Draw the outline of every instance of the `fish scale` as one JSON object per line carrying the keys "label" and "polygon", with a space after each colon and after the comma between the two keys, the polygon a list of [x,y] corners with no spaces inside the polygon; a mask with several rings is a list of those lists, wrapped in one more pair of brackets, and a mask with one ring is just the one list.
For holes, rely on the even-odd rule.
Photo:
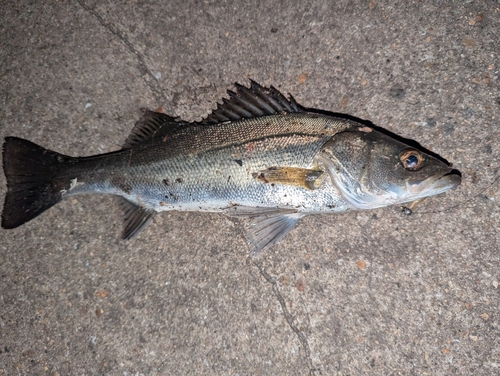
{"label": "fish scale", "polygon": [[[316,137],[328,137],[349,129],[356,129],[360,126],[349,120],[335,118],[318,114],[308,113],[286,113],[278,115],[271,115],[258,118],[244,119],[212,125],[204,125],[185,123],[174,123],[183,127],[170,134],[169,124],[163,124],[149,137],[147,141],[139,145],[135,145],[135,150],[148,149],[147,163],[156,156],[160,159],[178,154],[181,155],[196,154],[216,148],[221,148],[250,141],[288,135],[308,135]],[[149,113],[145,116],[149,121],[149,116],[155,116],[155,113]],[[143,126],[143,122],[139,122],[139,128]],[[140,163],[140,159],[135,160]]]}
{"label": "fish scale", "polygon": [[[146,203],[157,211],[170,210],[188,210],[221,211],[233,205],[286,208],[293,208],[300,211],[305,210],[324,211],[338,205],[341,199],[333,185],[326,180],[320,189],[313,190],[288,185],[272,184],[263,184],[253,177],[253,173],[267,169],[271,166],[282,166],[312,168],[315,163],[315,158],[325,140],[304,136],[285,136],[270,140],[252,141],[252,151],[247,151],[247,144],[230,146],[230,150],[222,149],[212,150],[191,156],[170,158],[155,169],[155,175],[146,180],[132,182],[135,187],[127,198],[132,201],[137,197],[146,198]],[[241,165],[234,159],[233,155],[239,155]],[[71,194],[81,193],[73,190]],[[315,208],[310,205],[315,202]]]}
{"label": "fish scale", "polygon": [[[326,211],[339,206],[341,200],[336,189],[331,185],[321,187],[321,200],[317,192],[298,187],[264,184],[255,180],[251,174],[273,166],[310,168],[317,163],[316,158],[323,144],[334,134],[346,129],[350,125],[322,116],[302,113],[241,120],[220,125],[189,127],[164,141],[161,132],[156,132],[154,144],[109,155],[106,165],[102,167],[102,160],[85,160],[66,173],[81,182],[77,187],[65,192],[64,196],[96,192],[119,195],[135,203],[157,211],[180,210],[222,211],[230,205],[288,208],[292,207],[301,211]],[[315,206],[308,205],[310,197]],[[119,179],[113,178],[116,173],[120,175]],[[242,162],[241,167],[235,160]],[[193,140],[192,134],[198,135]],[[166,186],[165,179],[170,182]]]}

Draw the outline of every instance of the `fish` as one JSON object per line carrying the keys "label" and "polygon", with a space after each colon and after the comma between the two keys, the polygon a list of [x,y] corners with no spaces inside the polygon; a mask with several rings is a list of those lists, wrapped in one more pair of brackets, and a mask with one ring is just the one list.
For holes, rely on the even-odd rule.
{"label": "fish", "polygon": [[418,201],[456,187],[461,183],[461,173],[444,159],[420,146],[351,117],[303,107],[290,95],[286,97],[273,86],[263,87],[251,79],[249,87],[237,84],[209,115],[197,122],[187,122],[164,113],[146,110],[119,151],[85,157],[71,157],[44,148],[27,140],[15,137],[6,137],[3,146],[3,170],[8,184],[1,219],[3,229],[13,229],[33,219],[64,199],[80,194],[106,194],[115,196],[124,214],[123,240],[133,238],[150,223],[156,213],[164,211],[197,211],[222,213],[231,217],[248,219],[246,235],[251,257],[257,257],[281,239],[305,216],[376,208]]}

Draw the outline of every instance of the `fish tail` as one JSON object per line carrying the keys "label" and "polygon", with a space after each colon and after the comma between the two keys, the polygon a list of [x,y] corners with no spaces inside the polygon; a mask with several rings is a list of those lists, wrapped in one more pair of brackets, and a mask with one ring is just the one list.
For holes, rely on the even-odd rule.
{"label": "fish tail", "polygon": [[56,204],[62,199],[62,194],[71,184],[70,179],[64,177],[63,173],[76,159],[43,148],[27,140],[15,137],[6,137],[3,146],[3,167],[7,182],[7,192],[2,213],[1,224],[3,228],[8,229],[15,228],[29,221]]}

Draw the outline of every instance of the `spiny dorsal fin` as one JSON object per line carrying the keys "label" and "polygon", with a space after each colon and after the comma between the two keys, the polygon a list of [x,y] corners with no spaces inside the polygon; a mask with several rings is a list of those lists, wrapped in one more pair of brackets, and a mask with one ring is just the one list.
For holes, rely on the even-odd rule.
{"label": "spiny dorsal fin", "polygon": [[185,127],[201,125],[210,125],[228,121],[234,121],[243,119],[276,114],[284,112],[291,113],[303,112],[302,107],[296,102],[292,96],[288,99],[272,86],[268,88],[263,87],[252,80],[250,88],[244,86],[236,83],[236,91],[232,91],[228,90],[229,99],[223,98],[223,104],[218,104],[217,109],[213,111],[210,115],[200,122],[196,123],[187,123],[168,115],[154,111],[144,110],[144,115],[137,123],[123,145],[123,150],[148,143],[154,143],[159,140],[165,141],[165,139],[174,134],[180,129]]}
{"label": "spiny dorsal fin", "polygon": [[126,149],[139,145],[144,144],[155,139],[162,138],[177,131],[179,128],[185,125],[185,123],[179,122],[173,117],[165,114],[148,110],[143,110],[144,114],[140,120],[136,124],[132,131],[124,143],[123,148]]}
{"label": "spiny dorsal fin", "polygon": [[250,89],[244,86],[236,83],[236,92],[228,90],[229,99],[223,98],[223,103],[218,105],[216,109],[198,124],[215,124],[221,122],[240,120],[244,118],[249,118],[276,114],[282,112],[294,113],[303,112],[302,108],[299,106],[292,96],[288,99],[272,86],[266,89],[251,79],[251,84]]}

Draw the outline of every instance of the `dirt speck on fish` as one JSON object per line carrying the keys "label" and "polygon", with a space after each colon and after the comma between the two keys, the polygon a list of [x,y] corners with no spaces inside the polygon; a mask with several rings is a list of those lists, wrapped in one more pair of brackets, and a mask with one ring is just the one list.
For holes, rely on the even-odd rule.
{"label": "dirt speck on fish", "polygon": [[3,167],[8,187],[2,215],[2,228],[11,229],[24,224],[67,197],[80,194],[101,193],[117,196],[125,218],[124,239],[132,238],[148,225],[156,212],[168,210],[220,212],[230,216],[250,218],[247,237],[252,256],[256,256],[282,238],[306,215],[369,209],[410,202],[444,192],[460,184],[461,176],[451,165],[435,155],[352,119],[302,107],[291,96],[287,98],[273,87],[265,88],[252,81],[250,88],[236,84],[236,91],[228,91],[229,97],[201,122],[188,123],[158,112],[146,112],[130,134],[121,150],[91,157],[70,157],[43,148],[29,141],[14,137],[6,137],[3,147]]}

